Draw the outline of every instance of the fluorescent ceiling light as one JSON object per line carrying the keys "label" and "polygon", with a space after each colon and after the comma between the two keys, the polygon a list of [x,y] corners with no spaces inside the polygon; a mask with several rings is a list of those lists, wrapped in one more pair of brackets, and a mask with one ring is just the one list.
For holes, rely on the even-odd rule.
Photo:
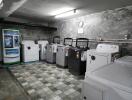
{"label": "fluorescent ceiling light", "polygon": [[59,18],[71,16],[77,13],[77,10],[75,9],[70,11],[69,11],[56,15],[55,18]]}
{"label": "fluorescent ceiling light", "polygon": [[74,9],[75,8],[67,7],[63,7],[65,8],[61,8],[57,10],[50,13],[50,15],[54,16],[60,14]]}
{"label": "fluorescent ceiling light", "polygon": [[0,0],[0,10],[3,6],[3,0]]}
{"label": "fluorescent ceiling light", "polygon": [[4,0],[0,0],[0,5],[3,1]]}

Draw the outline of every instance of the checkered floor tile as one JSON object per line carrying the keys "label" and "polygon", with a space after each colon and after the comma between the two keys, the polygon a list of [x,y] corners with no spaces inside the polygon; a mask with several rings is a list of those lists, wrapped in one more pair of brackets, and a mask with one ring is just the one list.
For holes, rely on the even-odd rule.
{"label": "checkered floor tile", "polygon": [[82,100],[79,98],[81,98],[80,94],[81,90],[81,79],[76,76],[72,75],[68,70],[69,69],[64,69],[56,67],[56,65],[44,63],[42,62],[38,62],[36,63],[26,64],[20,65],[13,67],[10,68],[11,73],[12,73],[22,86],[25,90],[30,96],[32,99],[33,100]]}

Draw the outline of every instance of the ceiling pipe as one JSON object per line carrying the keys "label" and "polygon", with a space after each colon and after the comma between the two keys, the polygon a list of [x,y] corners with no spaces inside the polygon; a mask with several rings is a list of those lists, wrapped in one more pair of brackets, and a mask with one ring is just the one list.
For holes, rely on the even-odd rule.
{"label": "ceiling pipe", "polygon": [[14,2],[10,8],[10,10],[5,13],[9,16],[11,14],[23,5],[27,0],[19,0],[18,2]]}
{"label": "ceiling pipe", "polygon": [[3,0],[0,0],[0,10],[3,6]]}
{"label": "ceiling pipe", "polygon": [[10,15],[23,5],[27,0],[14,0],[10,1],[8,0],[4,0],[3,3],[3,7],[4,8],[0,9],[0,13],[1,13],[0,17],[8,17]]}

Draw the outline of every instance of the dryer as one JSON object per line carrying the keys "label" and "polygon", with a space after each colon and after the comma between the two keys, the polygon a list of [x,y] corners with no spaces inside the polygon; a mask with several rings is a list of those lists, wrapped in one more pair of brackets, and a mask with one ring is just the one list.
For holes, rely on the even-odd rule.
{"label": "dryer", "polygon": [[[132,59],[128,59],[131,57],[125,57],[120,59],[124,62],[115,62],[104,66],[90,72],[88,77],[83,81],[82,92],[82,100],[132,100],[132,68],[132,64],[126,62],[132,61]],[[128,58],[127,60],[125,59],[124,58]]]}
{"label": "dryer", "polygon": [[60,45],[57,47],[56,60],[56,64],[61,67],[64,68],[66,68],[68,65],[68,51],[69,49],[72,45],[73,39],[71,38],[64,38],[64,45]]}
{"label": "dryer", "polygon": [[38,42],[40,50],[39,52],[39,56],[40,60],[45,60],[46,58],[46,46],[48,43],[48,41],[46,40],[39,40]]}
{"label": "dryer", "polygon": [[26,40],[22,41],[22,61],[25,62],[39,61],[39,45],[37,44],[35,44],[35,42],[31,40]]}
{"label": "dryer", "polygon": [[47,44],[46,49],[46,61],[49,63],[56,63],[56,58],[57,46],[61,44],[59,44],[60,42],[60,37],[59,36],[55,36],[54,38],[53,36],[53,43],[49,44]]}
{"label": "dryer", "polygon": [[76,41],[76,47],[73,47],[69,48],[68,53],[68,65],[69,71],[73,74],[77,75],[81,75],[85,73],[86,69],[86,61],[85,56],[86,58],[85,54],[86,56],[86,52],[89,48],[88,47],[88,42],[89,40],[85,38],[77,38]]}
{"label": "dryer", "polygon": [[106,65],[112,62],[116,59],[119,58],[119,47],[118,45],[106,44],[98,44],[96,49],[92,49],[87,51],[87,66],[85,76],[87,76],[87,74],[96,69],[103,66],[104,65]]}

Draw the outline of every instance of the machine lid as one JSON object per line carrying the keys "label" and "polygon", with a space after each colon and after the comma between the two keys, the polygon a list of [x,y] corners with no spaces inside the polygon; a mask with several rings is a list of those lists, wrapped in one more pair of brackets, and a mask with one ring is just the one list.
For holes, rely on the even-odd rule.
{"label": "machine lid", "polygon": [[47,40],[41,40],[37,41],[38,43],[39,44],[45,44],[43,45],[48,44],[48,41]]}
{"label": "machine lid", "polygon": [[104,44],[98,44],[96,50],[98,52],[103,52],[110,53],[114,53],[119,52],[119,46],[118,45]]}
{"label": "machine lid", "polygon": [[67,45],[72,46],[73,39],[71,38],[64,38],[64,45]]}
{"label": "machine lid", "polygon": [[35,44],[35,41],[31,40],[24,40],[20,43],[25,44]]}
{"label": "machine lid", "polygon": [[60,44],[60,36],[54,36],[53,39],[53,43]]}
{"label": "machine lid", "polygon": [[124,64],[124,63],[127,64],[131,64],[132,66],[132,56],[126,56],[122,57],[114,61],[116,62]]}
{"label": "machine lid", "polygon": [[111,83],[116,84],[117,87],[123,90],[128,91],[132,93],[132,66],[128,64],[115,63],[111,63],[113,64],[105,65],[105,66],[98,69],[92,72],[91,75],[95,76],[97,80],[98,79],[104,79],[100,82],[103,83],[106,81],[108,81],[108,84],[106,85],[111,85],[113,84]]}
{"label": "machine lid", "polygon": [[88,48],[88,45],[89,39],[85,38],[77,38],[76,41],[76,47],[79,48],[83,48],[81,49]]}
{"label": "machine lid", "polygon": [[95,55],[102,56],[108,57],[111,53],[105,52],[97,52],[96,49],[89,49],[91,50],[87,50],[87,54],[90,56],[92,55],[97,56]]}

